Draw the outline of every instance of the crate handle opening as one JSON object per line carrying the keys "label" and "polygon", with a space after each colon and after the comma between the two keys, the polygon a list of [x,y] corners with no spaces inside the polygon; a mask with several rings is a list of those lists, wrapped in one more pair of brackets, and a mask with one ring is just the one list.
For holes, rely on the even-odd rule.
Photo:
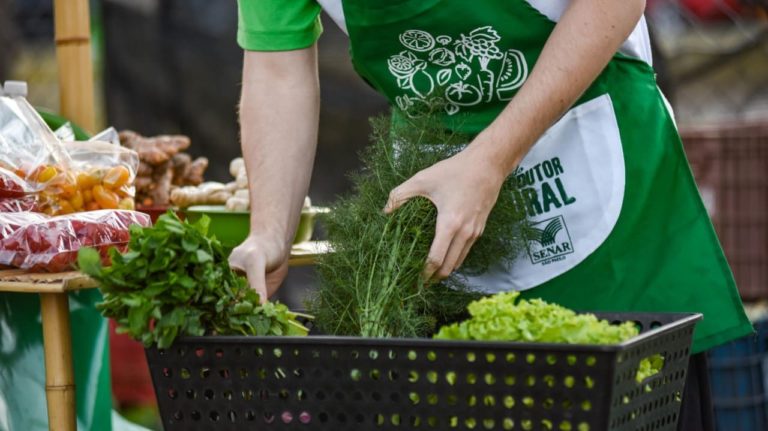
{"label": "crate handle opening", "polygon": [[659,375],[664,368],[666,362],[664,355],[657,353],[643,358],[639,361],[637,369],[635,371],[635,381],[640,385],[647,384],[650,380]]}

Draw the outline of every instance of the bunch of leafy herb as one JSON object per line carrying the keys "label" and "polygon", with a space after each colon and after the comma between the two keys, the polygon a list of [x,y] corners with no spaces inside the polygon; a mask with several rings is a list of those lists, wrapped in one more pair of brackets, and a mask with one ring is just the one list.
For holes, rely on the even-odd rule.
{"label": "bunch of leafy herb", "polygon": [[[579,313],[559,305],[549,303],[539,299],[519,300],[519,292],[508,292],[494,295],[474,301],[468,305],[469,319],[443,326],[434,337],[435,339],[456,340],[540,342],[574,344],[618,344],[639,335],[639,330],[632,321],[616,325],[606,320],[600,320],[592,313]],[[663,365],[663,359],[659,354],[641,360],[636,378],[638,382],[659,372]]]}
{"label": "bunch of leafy herb", "polygon": [[516,185],[512,178],[505,181],[495,206],[490,214],[483,234],[476,242],[459,271],[443,282],[435,283],[423,279],[421,275],[435,234],[437,210],[427,198],[413,198],[389,216],[382,212],[390,191],[420,171],[461,151],[472,138],[446,130],[440,118],[427,112],[410,118],[396,111],[392,116],[382,116],[372,120],[372,143],[362,154],[363,170],[351,176],[354,192],[340,199],[324,219],[329,242],[334,251],[319,260],[319,288],[308,304],[309,312],[313,314],[320,329],[330,334],[372,337],[417,337],[431,335],[439,323],[449,321],[464,313],[467,303],[481,296],[469,287],[466,276],[483,273],[494,265],[511,262],[527,245],[525,233],[529,231],[525,214],[516,208],[514,196]]}
{"label": "bunch of leafy herb", "polygon": [[171,211],[159,218],[154,227],[144,228],[135,225],[131,227],[131,237],[127,252],[121,254],[115,249],[110,250],[111,266],[103,267],[98,251],[91,249],[81,249],[78,258],[80,270],[98,281],[105,300],[96,306],[104,316],[116,319],[118,333],[126,333],[148,346],[154,343],[160,348],[167,348],[179,335],[307,335],[307,329],[295,320],[297,316],[281,304],[271,303],[260,305],[259,295],[249,287],[246,280],[232,271],[228,265],[225,251],[218,240],[207,237],[209,219],[204,217],[194,224],[183,222]]}

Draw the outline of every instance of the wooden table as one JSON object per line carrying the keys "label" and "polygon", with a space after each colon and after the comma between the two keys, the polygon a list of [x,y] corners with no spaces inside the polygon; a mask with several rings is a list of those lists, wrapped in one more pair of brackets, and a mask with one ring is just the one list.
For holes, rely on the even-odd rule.
{"label": "wooden table", "polygon": [[[75,391],[68,296],[68,292],[99,287],[97,282],[78,272],[71,272],[51,274],[40,274],[28,273],[22,270],[0,270],[0,292],[14,292],[36,294],[40,295],[46,375],[46,394],[49,426],[49,430],[76,431]],[[328,245],[324,242],[307,242],[293,246],[289,262],[289,266],[303,266],[313,264],[318,256],[328,251]]]}

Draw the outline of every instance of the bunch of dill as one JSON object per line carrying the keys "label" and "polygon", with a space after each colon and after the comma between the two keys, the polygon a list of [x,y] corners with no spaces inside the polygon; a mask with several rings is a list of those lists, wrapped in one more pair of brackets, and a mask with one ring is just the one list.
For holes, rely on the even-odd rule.
{"label": "bunch of dill", "polygon": [[329,241],[334,252],[323,256],[318,264],[319,288],[308,303],[309,312],[315,316],[318,327],[327,334],[372,337],[419,337],[431,335],[437,326],[455,319],[463,314],[468,303],[481,296],[467,285],[466,276],[484,273],[494,264],[511,262],[526,246],[525,232],[528,225],[524,211],[519,211],[514,198],[515,181],[510,177],[505,181],[495,206],[488,218],[484,233],[476,242],[461,268],[447,280],[437,283],[424,280],[421,275],[435,232],[437,210],[427,198],[413,198],[389,216],[382,212],[390,191],[420,171],[455,154],[471,141],[471,137],[446,130],[439,117],[426,113],[411,118],[395,111],[391,116],[382,116],[372,119],[372,143],[362,154],[363,169],[351,176],[354,187],[353,193],[340,199],[324,219]]}

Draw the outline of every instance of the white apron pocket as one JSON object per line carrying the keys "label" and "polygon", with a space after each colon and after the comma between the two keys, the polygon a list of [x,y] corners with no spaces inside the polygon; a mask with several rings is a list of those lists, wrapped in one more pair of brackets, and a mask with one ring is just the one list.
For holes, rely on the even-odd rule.
{"label": "white apron pocket", "polygon": [[610,96],[606,94],[570,110],[542,136],[523,160],[515,174],[522,191],[516,196],[518,204],[524,206],[533,223],[535,240],[531,241],[528,251],[521,254],[508,268],[496,268],[481,276],[469,277],[468,282],[479,290],[489,293],[504,291],[530,289],[572,269],[590,255],[607,239],[617,222],[622,207],[625,185],[625,163],[618,125]]}

